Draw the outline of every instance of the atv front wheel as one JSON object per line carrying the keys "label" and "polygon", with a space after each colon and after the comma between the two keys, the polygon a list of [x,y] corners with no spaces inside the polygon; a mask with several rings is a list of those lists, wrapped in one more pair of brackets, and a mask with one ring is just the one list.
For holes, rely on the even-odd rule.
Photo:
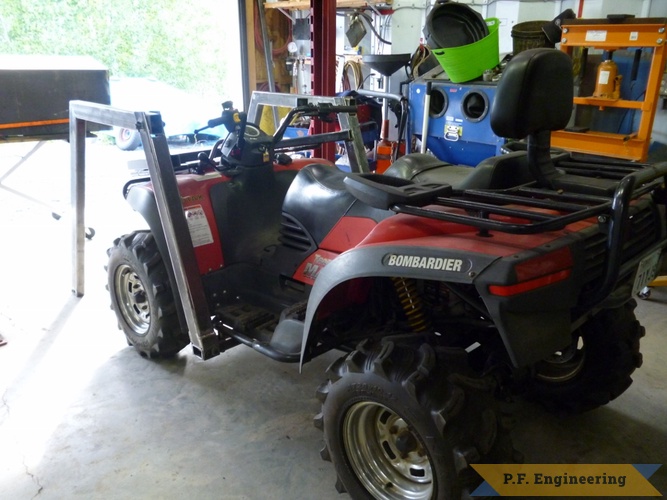
{"label": "atv front wheel", "polygon": [[166,267],[151,233],[146,231],[138,231],[117,239],[108,251],[109,261],[107,266],[108,278],[108,289],[110,293],[112,308],[116,314],[120,328],[125,334],[128,342],[144,357],[172,357],[189,343],[189,338],[181,329]]}
{"label": "atv front wheel", "polygon": [[642,365],[642,356],[640,352],[640,339],[646,332],[636,319],[634,312],[636,303],[634,299],[617,308],[603,310],[583,325],[575,333],[573,342],[570,346],[537,364],[528,383],[527,394],[529,399],[539,402],[552,412],[562,414],[576,414],[604,405],[622,394],[632,383],[631,374]]}
{"label": "atv front wheel", "polygon": [[513,449],[501,424],[494,400],[488,389],[467,386],[463,377],[446,373],[445,364],[430,346],[425,345],[415,348],[388,342],[378,346],[363,344],[354,352],[334,362],[327,372],[330,380],[319,388],[318,396],[323,403],[321,413],[315,418],[315,424],[324,431],[325,446],[321,457],[333,462],[338,475],[337,488],[339,492],[347,491],[354,499],[459,499],[463,491],[476,485],[479,479],[468,466],[471,462],[490,463],[511,463]]}

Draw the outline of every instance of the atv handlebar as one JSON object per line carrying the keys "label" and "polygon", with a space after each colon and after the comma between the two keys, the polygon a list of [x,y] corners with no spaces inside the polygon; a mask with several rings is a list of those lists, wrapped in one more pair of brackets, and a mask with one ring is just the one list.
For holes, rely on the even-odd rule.
{"label": "atv handlebar", "polygon": [[[357,105],[333,105],[328,103],[314,104],[310,103],[300,104],[290,110],[283,120],[273,136],[272,143],[274,146],[281,141],[287,129],[296,117],[303,116],[315,116],[324,121],[331,121],[330,115],[334,114],[345,113],[356,114],[358,110]],[[242,144],[244,140],[245,125],[247,121],[247,117],[246,113],[241,113],[231,108],[231,103],[227,102],[223,104],[224,111],[221,116],[208,120],[207,126],[195,130],[194,133],[197,134],[206,129],[216,127],[220,125],[225,125],[230,132],[235,127],[239,134],[239,140]],[[241,117],[240,122],[233,123],[231,117],[235,115]]]}
{"label": "atv handlebar", "polygon": [[[207,121],[207,127],[204,127],[206,128],[214,128],[224,123],[224,120],[222,116]],[[203,130],[204,128],[202,129],[199,129],[199,131]]]}
{"label": "atv handlebar", "polygon": [[300,105],[290,110],[283,120],[280,126],[273,135],[273,145],[277,144],[282,139],[285,132],[297,116],[317,116],[326,122],[330,114],[347,113],[357,113],[357,105],[340,106],[332,105],[327,103],[317,104],[311,104],[309,103]]}

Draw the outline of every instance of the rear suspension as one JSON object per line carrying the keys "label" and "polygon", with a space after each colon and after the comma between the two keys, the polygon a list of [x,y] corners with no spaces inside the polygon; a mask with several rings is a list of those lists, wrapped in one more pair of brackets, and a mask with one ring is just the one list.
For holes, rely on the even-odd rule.
{"label": "rear suspension", "polygon": [[418,332],[427,331],[430,327],[430,323],[424,314],[423,303],[414,279],[410,279],[395,277],[392,280],[400,302],[407,319],[408,323],[413,331]]}

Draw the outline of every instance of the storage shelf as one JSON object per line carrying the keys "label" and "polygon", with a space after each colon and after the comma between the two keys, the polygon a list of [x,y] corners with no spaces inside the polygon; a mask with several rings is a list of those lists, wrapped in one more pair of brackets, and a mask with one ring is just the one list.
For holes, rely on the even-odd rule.
{"label": "storage shelf", "polygon": [[595,106],[602,108],[610,107],[612,108],[635,109],[641,110],[644,104],[643,101],[633,101],[629,100],[591,97],[574,97],[573,102],[575,104]]}
{"label": "storage shelf", "polygon": [[552,145],[574,152],[600,154],[628,160],[637,160],[645,156],[646,139],[637,137],[635,133],[631,134],[616,134],[597,131],[575,132],[561,130],[552,132]]}
{"label": "storage shelf", "polygon": [[651,47],[662,46],[664,42],[665,26],[667,18],[627,18],[621,22],[611,23],[607,20],[581,19],[567,20],[563,22],[561,46],[587,46],[607,50],[613,50],[632,47]]}
{"label": "storage shelf", "polygon": [[583,47],[607,50],[638,48],[651,50],[650,68],[643,100],[637,101],[592,97],[574,97],[573,101],[574,105],[595,106],[601,109],[610,108],[630,109],[640,111],[639,125],[631,134],[615,134],[592,131],[581,132],[567,131],[560,131],[552,133],[552,146],[579,152],[598,154],[644,162],[647,158],[652,128],[659,97],[660,86],[667,58],[665,47],[665,33],[667,29],[667,18],[628,18],[612,21],[608,19],[576,19],[564,21],[562,27],[561,50],[572,56],[574,47]]}
{"label": "storage shelf", "polygon": [[[265,2],[265,9],[310,9],[310,0],[280,0],[275,2]],[[337,8],[359,8],[366,7],[370,4],[376,6],[382,6],[384,5],[391,6],[393,0],[371,0],[367,1],[359,0],[336,0]]]}

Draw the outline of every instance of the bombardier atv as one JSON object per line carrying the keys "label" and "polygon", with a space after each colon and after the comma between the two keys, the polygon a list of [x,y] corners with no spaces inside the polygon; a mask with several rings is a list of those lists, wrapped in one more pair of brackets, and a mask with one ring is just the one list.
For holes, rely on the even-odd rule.
{"label": "bombardier atv", "polygon": [[[293,110],[272,138],[244,119],[244,115],[228,107],[221,118],[231,134],[175,177],[216,341],[221,351],[242,343],[278,361],[304,363],[334,348],[344,354],[328,368],[326,381],[316,390],[323,409],[314,422],[324,433],[322,457],[333,462],[338,476],[337,488],[356,499],[455,499],[480,483],[470,466],[475,463],[508,463],[518,460],[496,402],[514,395],[526,396],[558,412],[581,412],[607,403],[629,388],[632,371],[641,364],[639,341],[645,331],[635,318],[633,296],[655,276],[667,241],[662,192],[667,163],[651,165],[581,156],[550,149],[550,131],[566,126],[572,103],[572,66],[568,55],[550,48],[521,51],[506,67],[490,114],[496,135],[527,140],[526,150],[489,158],[474,169],[451,165],[419,153],[398,158],[385,174],[343,173],[326,160],[293,160],[275,150],[294,115],[325,116],[355,109],[304,103]],[[126,199],[147,220],[150,229],[119,237],[109,251],[108,282],[113,307],[129,343],[145,358],[173,356],[191,342],[177,270],[189,264],[170,253],[156,202],[156,187],[146,180],[131,181],[125,189]]]}

